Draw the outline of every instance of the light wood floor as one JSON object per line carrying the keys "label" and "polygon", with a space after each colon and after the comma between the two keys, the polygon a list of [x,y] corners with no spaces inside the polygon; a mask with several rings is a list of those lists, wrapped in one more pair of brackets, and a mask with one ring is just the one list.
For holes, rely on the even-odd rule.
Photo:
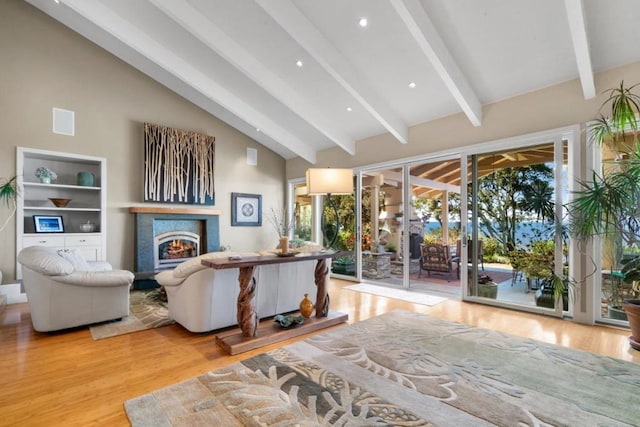
{"label": "light wood floor", "polygon": [[[7,305],[0,313],[0,425],[50,426],[129,425],[123,407],[124,401],[276,347],[272,346],[235,356],[225,355],[214,343],[214,334],[193,334],[176,325],[95,341],[86,327],[62,333],[50,334],[37,333],[31,328],[28,304]],[[348,313],[350,324],[395,309],[414,311],[449,320],[499,331],[635,362],[640,364],[640,352],[630,349],[627,339],[630,331],[600,326],[587,326],[552,318],[451,300],[429,307],[341,289],[352,283],[332,280],[330,288],[332,310]],[[282,345],[304,338],[285,341]]]}

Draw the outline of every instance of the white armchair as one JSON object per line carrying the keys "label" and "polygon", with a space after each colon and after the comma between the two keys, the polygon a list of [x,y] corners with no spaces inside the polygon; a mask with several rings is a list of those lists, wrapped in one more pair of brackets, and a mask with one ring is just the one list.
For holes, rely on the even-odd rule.
{"label": "white armchair", "polygon": [[45,332],[63,329],[121,318],[129,314],[129,290],[134,278],[131,272],[123,270],[113,270],[108,262],[86,262],[72,252],[64,252],[41,246],[31,246],[21,250],[17,258],[23,269],[23,281],[31,314],[32,324],[36,331]]}

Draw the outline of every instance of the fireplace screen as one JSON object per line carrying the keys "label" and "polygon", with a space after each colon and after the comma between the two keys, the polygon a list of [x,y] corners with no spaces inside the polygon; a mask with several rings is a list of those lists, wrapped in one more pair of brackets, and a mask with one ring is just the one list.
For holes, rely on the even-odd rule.
{"label": "fireplace screen", "polygon": [[155,269],[165,269],[174,267],[183,261],[200,255],[200,236],[194,233],[183,231],[174,231],[160,234],[155,237],[154,253],[155,257]]}

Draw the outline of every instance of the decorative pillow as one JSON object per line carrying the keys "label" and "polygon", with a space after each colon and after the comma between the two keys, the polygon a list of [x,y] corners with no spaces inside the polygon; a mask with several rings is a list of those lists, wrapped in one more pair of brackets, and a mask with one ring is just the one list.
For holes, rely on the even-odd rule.
{"label": "decorative pillow", "polygon": [[18,261],[25,267],[45,275],[68,275],[73,273],[74,269],[72,264],[58,255],[55,249],[41,246],[30,246],[21,250],[18,256]]}
{"label": "decorative pillow", "polygon": [[73,265],[75,271],[91,271],[93,270],[87,262],[79,255],[75,251],[66,249],[64,250],[58,250],[57,253],[63,258],[69,262]]}

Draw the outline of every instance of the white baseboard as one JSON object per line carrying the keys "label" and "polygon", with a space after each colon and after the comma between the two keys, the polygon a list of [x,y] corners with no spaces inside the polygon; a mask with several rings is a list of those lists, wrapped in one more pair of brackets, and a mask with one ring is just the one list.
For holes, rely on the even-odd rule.
{"label": "white baseboard", "polygon": [[0,295],[5,296],[6,304],[10,304],[23,303],[27,302],[27,298],[25,293],[21,293],[21,287],[20,283],[10,284],[0,285]]}

